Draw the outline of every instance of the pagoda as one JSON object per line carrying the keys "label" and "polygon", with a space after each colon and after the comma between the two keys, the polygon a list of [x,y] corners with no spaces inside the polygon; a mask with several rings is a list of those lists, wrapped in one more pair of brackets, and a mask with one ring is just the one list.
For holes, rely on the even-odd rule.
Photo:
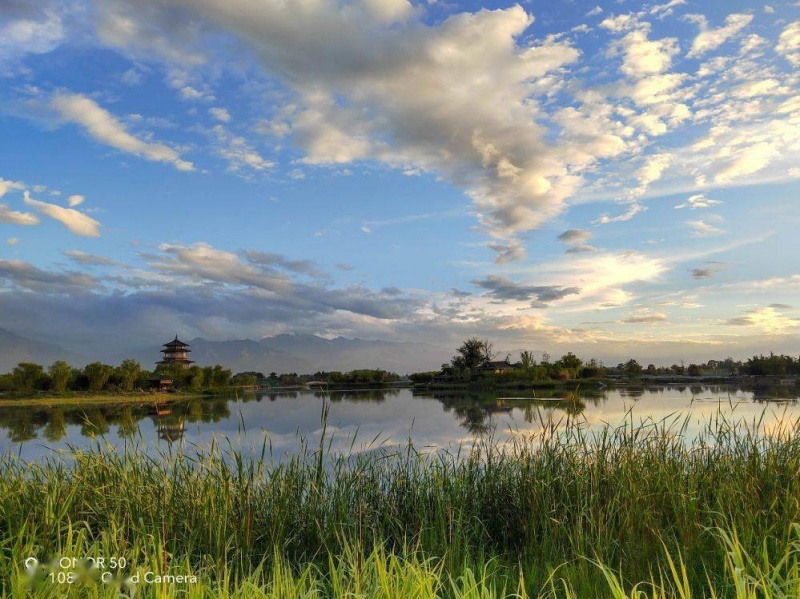
{"label": "pagoda", "polygon": [[159,350],[164,354],[162,360],[156,363],[159,366],[170,366],[174,364],[179,364],[183,369],[188,369],[190,364],[195,363],[187,357],[190,351],[189,345],[178,340],[177,335],[174,340],[163,345],[164,349]]}

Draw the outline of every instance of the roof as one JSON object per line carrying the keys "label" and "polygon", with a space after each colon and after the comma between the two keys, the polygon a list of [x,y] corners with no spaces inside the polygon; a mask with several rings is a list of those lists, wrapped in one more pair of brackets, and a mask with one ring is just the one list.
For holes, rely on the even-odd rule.
{"label": "roof", "polygon": [[176,347],[187,348],[190,346],[189,345],[185,343],[180,341],[176,335],[174,340],[165,344],[162,345],[165,347],[170,347],[168,348]]}
{"label": "roof", "polygon": [[492,369],[515,368],[507,359],[500,361],[487,361],[482,364],[479,368],[486,369]]}

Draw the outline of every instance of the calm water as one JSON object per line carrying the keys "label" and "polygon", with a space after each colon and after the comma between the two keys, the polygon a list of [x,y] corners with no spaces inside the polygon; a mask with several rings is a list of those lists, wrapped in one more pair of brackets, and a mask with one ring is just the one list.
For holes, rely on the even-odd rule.
{"label": "calm water", "polygon": [[676,413],[688,418],[687,438],[695,436],[710,419],[722,413],[728,418],[752,422],[760,420],[759,430],[768,435],[786,422],[800,418],[797,387],[756,391],[724,386],[625,388],[550,392],[550,401],[530,399],[531,391],[499,392],[477,394],[416,392],[406,389],[323,394],[308,392],[250,394],[244,397],[201,399],[173,403],[158,413],[149,403],[72,409],[0,408],[0,454],[16,454],[26,460],[37,460],[60,451],[103,444],[123,451],[126,444],[136,443],[152,453],[208,447],[214,440],[258,455],[265,441],[275,460],[298,452],[303,441],[316,448],[322,435],[321,415],[324,403],[329,405],[326,438],[334,452],[364,451],[378,447],[405,446],[410,439],[418,449],[454,448],[468,444],[491,431],[500,442],[553,425],[562,426],[577,422],[591,428],[647,420],[673,420]]}

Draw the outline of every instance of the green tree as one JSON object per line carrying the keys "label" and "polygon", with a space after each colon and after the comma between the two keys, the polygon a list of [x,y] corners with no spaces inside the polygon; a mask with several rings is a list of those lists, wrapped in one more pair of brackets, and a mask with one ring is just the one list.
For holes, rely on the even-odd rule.
{"label": "green tree", "polygon": [[580,371],[583,364],[581,359],[571,352],[569,352],[561,357],[557,363],[562,368],[567,371],[569,377],[576,377]]}
{"label": "green tree", "polygon": [[461,346],[457,349],[458,355],[454,356],[451,362],[454,368],[475,370],[486,361],[492,359],[495,354],[492,344],[487,340],[482,340],[477,337],[470,337],[463,342]]}
{"label": "green tree", "polygon": [[211,379],[213,387],[226,387],[230,385],[232,371],[228,369],[223,369],[221,365],[216,365],[213,367]]}
{"label": "green tree", "polygon": [[630,359],[629,361],[624,364],[624,369],[627,374],[632,375],[638,375],[642,373],[643,369],[641,365],[634,359]]}
{"label": "green tree", "polygon": [[87,365],[84,369],[84,375],[87,377],[89,390],[96,392],[101,391],[108,381],[114,371],[113,367],[99,362],[95,362]]}
{"label": "green tree", "polygon": [[11,374],[13,389],[18,392],[23,393],[29,393],[40,387],[45,376],[44,370],[42,366],[34,363],[20,362],[13,370]]}
{"label": "green tree", "polygon": [[120,384],[123,391],[131,391],[141,372],[141,367],[138,361],[131,359],[125,359],[116,370],[116,373],[120,380]]}
{"label": "green tree", "polygon": [[189,380],[188,384],[192,388],[197,389],[202,388],[205,381],[205,378],[203,368],[195,365],[188,368]]}
{"label": "green tree", "polygon": [[72,376],[72,367],[64,361],[56,361],[49,367],[48,371],[51,378],[54,391],[60,393],[65,391]]}
{"label": "green tree", "polygon": [[536,364],[534,357],[533,352],[528,350],[525,350],[520,353],[520,367],[526,372],[531,370]]}

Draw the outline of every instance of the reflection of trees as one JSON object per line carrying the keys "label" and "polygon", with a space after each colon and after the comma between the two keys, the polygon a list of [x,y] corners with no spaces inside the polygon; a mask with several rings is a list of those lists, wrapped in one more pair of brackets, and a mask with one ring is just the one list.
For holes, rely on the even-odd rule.
{"label": "reflection of trees", "polygon": [[47,421],[45,425],[43,433],[45,438],[49,441],[56,442],[66,436],[67,428],[66,416],[62,409],[55,409],[47,414]]}
{"label": "reflection of trees", "polygon": [[118,428],[117,433],[120,438],[128,438],[136,436],[139,432],[138,419],[134,413],[133,408],[129,406],[125,406],[120,412],[118,420]]}
{"label": "reflection of trees", "polygon": [[753,399],[760,402],[778,399],[789,400],[793,400],[797,401],[798,397],[798,389],[793,385],[778,385],[780,384],[767,387],[754,387],[752,391],[753,393]]}
{"label": "reflection of trees", "polygon": [[81,435],[86,437],[93,438],[105,435],[110,429],[108,421],[105,415],[101,409],[91,409],[83,412],[83,421],[81,427]]}
{"label": "reflection of trees", "polygon": [[327,397],[330,401],[335,403],[343,401],[354,402],[368,402],[379,403],[384,401],[389,397],[398,396],[399,390],[395,389],[370,389],[368,390],[363,390],[331,391],[327,394],[318,392],[314,393],[315,397]]}
{"label": "reflection of trees", "polygon": [[36,427],[32,413],[22,413],[16,419],[9,423],[9,437],[12,442],[17,443],[22,443],[36,438]]}

